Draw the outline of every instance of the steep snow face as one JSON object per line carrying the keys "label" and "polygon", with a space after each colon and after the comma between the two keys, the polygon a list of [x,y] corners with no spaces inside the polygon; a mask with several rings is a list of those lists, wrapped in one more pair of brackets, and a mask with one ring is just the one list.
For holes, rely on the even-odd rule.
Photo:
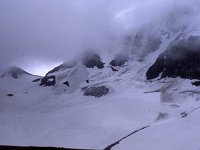
{"label": "steep snow face", "polygon": [[89,73],[86,68],[83,64],[79,63],[74,66],[69,65],[68,63],[65,63],[55,68],[51,71],[44,77],[41,80],[40,86],[52,86],[52,90],[55,91],[55,94],[62,94],[64,93],[69,94],[74,92],[79,89],[80,89],[80,85],[85,82],[88,79]]}
{"label": "steep snow face", "polygon": [[94,53],[95,52],[88,52],[81,56],[79,61],[77,60],[66,62],[62,64],[48,72],[46,76],[41,79],[41,81],[40,85],[43,86],[52,86],[52,89],[56,92],[54,93],[58,95],[61,94],[70,94],[75,92],[76,90],[81,89],[80,85],[85,83],[89,83],[91,78],[92,75],[93,77],[93,73],[97,75],[100,73],[101,75],[101,71],[104,67],[104,63],[101,60],[100,56],[99,55]]}
{"label": "steep snow face", "polygon": [[76,91],[77,89],[81,89],[80,88],[81,83],[86,82],[86,81],[88,78],[89,72],[87,70],[84,65],[80,64],[78,64],[78,65],[74,67],[66,77],[59,81],[59,83],[57,83],[56,94],[67,93],[72,93]]}

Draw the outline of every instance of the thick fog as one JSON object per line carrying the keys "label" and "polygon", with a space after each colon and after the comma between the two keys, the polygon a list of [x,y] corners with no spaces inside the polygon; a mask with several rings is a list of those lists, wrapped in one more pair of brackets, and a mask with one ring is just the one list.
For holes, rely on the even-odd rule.
{"label": "thick fog", "polygon": [[1,70],[11,65],[17,65],[32,73],[39,74],[43,74],[47,69],[81,54],[85,51],[92,50],[100,53],[104,51],[108,54],[112,55],[121,51],[127,51],[123,45],[125,36],[134,34],[141,30],[145,30],[147,34],[160,28],[166,28],[171,31],[175,32],[184,26],[198,30],[200,12],[198,6],[200,6],[200,1],[198,0],[142,0],[41,0],[1,0],[0,3],[0,65]]}

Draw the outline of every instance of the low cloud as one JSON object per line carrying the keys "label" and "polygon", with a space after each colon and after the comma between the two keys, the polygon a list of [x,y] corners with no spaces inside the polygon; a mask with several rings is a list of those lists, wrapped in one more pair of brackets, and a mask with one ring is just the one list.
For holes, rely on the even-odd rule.
{"label": "low cloud", "polygon": [[38,64],[37,62],[49,64],[56,64],[68,60],[81,53],[88,50],[93,50],[98,52],[107,51],[105,52],[115,53],[126,50],[123,46],[123,39],[128,35],[134,35],[140,30],[145,30],[146,33],[150,33],[160,28],[164,28],[173,32],[176,32],[182,26],[198,30],[199,22],[199,16],[200,12],[198,7],[200,3],[198,0],[175,0],[171,1],[161,0],[95,0],[58,0],[35,1],[31,0],[19,0],[15,1],[11,0],[0,0],[0,49],[1,53],[0,58],[0,69],[9,65],[17,65],[30,70],[34,67],[33,64]]}

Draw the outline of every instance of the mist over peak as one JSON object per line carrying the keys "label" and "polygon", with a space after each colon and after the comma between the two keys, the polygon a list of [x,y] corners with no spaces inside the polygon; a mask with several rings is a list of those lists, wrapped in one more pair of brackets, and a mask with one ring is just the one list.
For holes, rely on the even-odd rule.
{"label": "mist over peak", "polygon": [[[105,0],[87,0],[83,1],[79,0],[75,1],[68,1],[62,0],[58,1],[52,0],[44,1],[18,0],[20,1],[5,0],[0,1],[0,21],[1,25],[0,30],[0,46],[1,54],[0,58],[1,62],[0,68],[10,65],[16,65],[29,70],[38,62],[45,64],[57,64],[69,60],[86,51],[91,50],[101,54],[104,52],[110,53],[109,55],[114,57],[117,53],[130,53],[130,49],[135,49],[131,53],[136,55],[145,56],[148,50],[152,51],[158,48],[162,38],[162,34],[167,34],[172,35],[184,31],[188,31],[199,30],[199,20],[200,12],[198,7],[200,2],[196,0],[187,1],[187,0],[162,1],[158,0],[113,0],[109,1]],[[155,40],[150,43],[156,43],[154,47],[153,45],[148,43],[152,36]],[[127,36],[131,39],[127,43]]]}

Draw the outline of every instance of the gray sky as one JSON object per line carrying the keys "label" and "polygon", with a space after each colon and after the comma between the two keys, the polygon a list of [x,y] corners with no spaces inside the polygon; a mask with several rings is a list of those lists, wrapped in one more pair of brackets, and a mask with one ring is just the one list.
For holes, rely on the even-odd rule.
{"label": "gray sky", "polygon": [[[165,21],[170,11],[176,14],[182,13],[184,9],[192,9],[194,15],[190,16],[193,20],[197,19],[199,12],[197,6],[200,6],[198,0],[171,0],[173,1],[165,0],[0,0],[0,69],[12,65],[17,65],[27,70],[32,73],[42,74],[52,67],[77,55],[87,50],[93,50],[98,52],[103,50],[113,52],[120,51],[120,40],[124,34],[137,30],[147,24],[150,29]],[[191,20],[186,20],[183,15],[184,20],[180,19],[179,23],[185,21],[191,23]],[[179,18],[182,18],[181,14]]]}

